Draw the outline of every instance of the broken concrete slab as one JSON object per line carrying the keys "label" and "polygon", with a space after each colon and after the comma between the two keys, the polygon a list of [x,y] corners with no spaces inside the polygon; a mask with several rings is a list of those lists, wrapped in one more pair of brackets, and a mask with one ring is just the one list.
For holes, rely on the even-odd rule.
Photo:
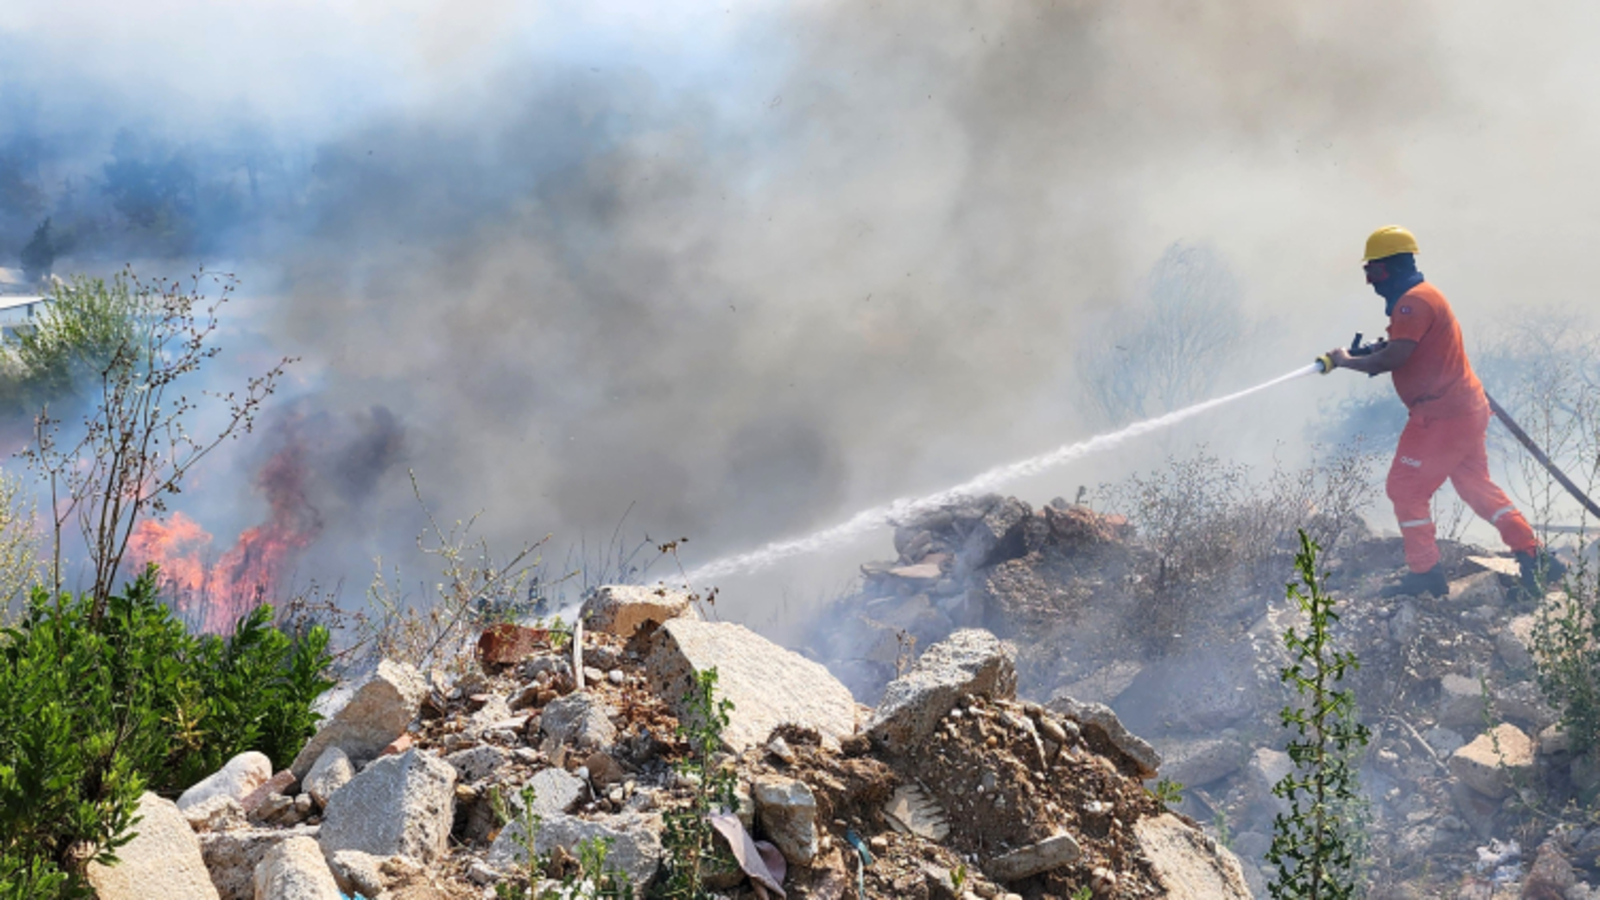
{"label": "broken concrete slab", "polygon": [[1096,744],[1120,758],[1135,769],[1139,778],[1147,780],[1155,777],[1162,762],[1160,754],[1148,743],[1125,728],[1116,713],[1103,704],[1080,702],[1070,697],[1058,695],[1049,703],[1049,708],[1078,722],[1083,734],[1092,744]]}
{"label": "broken concrete slab", "polygon": [[883,810],[892,827],[903,833],[914,834],[935,842],[943,841],[949,834],[948,820],[942,807],[917,784],[902,784],[895,791]]}
{"label": "broken concrete slab", "polygon": [[1535,747],[1533,741],[1514,725],[1505,722],[1452,753],[1449,759],[1449,769],[1461,782],[1483,796],[1498,800],[1508,795],[1516,782],[1531,776],[1535,762]]}
{"label": "broken concrete slab", "polygon": [[1203,786],[1229,776],[1242,769],[1251,757],[1250,748],[1238,739],[1223,737],[1176,743],[1160,754],[1163,761],[1160,768],[1163,777],[1187,786]]}
{"label": "broken concrete slab", "polygon": [[1028,846],[1011,851],[992,860],[983,867],[985,872],[998,882],[1014,882],[1075,863],[1082,857],[1082,851],[1077,841],[1069,834],[1062,832]]}
{"label": "broken concrete slab", "polygon": [[867,734],[893,752],[902,753],[913,749],[932,734],[946,715],[968,694],[1007,700],[1015,695],[1016,677],[1012,651],[990,632],[980,629],[961,629],[945,640],[931,646],[920,656],[907,673],[889,684],[883,700],[873,714],[866,729]]}
{"label": "broken concrete slab", "polygon": [[158,896],[167,900],[218,900],[219,896],[202,857],[200,841],[174,802],[147,792],[141,796],[136,813],[141,819],[132,840],[117,850],[118,862],[109,866],[98,863],[89,863],[85,876],[99,900],[147,900]]}
{"label": "broken concrete slab", "polygon": [[370,679],[356,688],[347,703],[327,720],[296,757],[290,768],[297,778],[303,777],[328,746],[339,746],[352,760],[365,760],[378,756],[386,746],[402,735],[417,716],[427,691],[427,682],[413,666],[385,659],[381,661]]}
{"label": "broken concrete slab", "polygon": [[819,838],[816,825],[817,801],[809,787],[801,780],[770,774],[754,781],[751,791],[758,819],[768,838],[792,865],[809,866],[818,854]]}
{"label": "broken concrete slab", "polygon": [[827,740],[839,741],[855,733],[857,709],[852,693],[822,665],[786,649],[737,624],[677,618],[661,625],[645,663],[649,678],[680,716],[687,712],[683,702],[697,672],[717,669],[716,697],[734,703],[722,741],[735,753],[765,742],[775,727],[786,723],[816,730]]}
{"label": "broken concrete slab", "polygon": [[372,762],[329,799],[318,840],[328,856],[342,850],[357,850],[377,856],[406,855],[427,865],[446,851],[454,814],[456,770],[429,751],[413,749],[399,755],[385,756]]}
{"label": "broken concrete slab", "polygon": [[254,900],[254,871],[267,854],[280,843],[294,837],[316,838],[321,826],[297,826],[290,828],[249,828],[218,831],[201,835],[200,844],[204,863],[217,890],[221,900]]}
{"label": "broken concrete slab", "polygon": [[455,768],[459,781],[465,783],[475,782],[494,775],[508,763],[509,755],[507,751],[497,746],[485,744],[451,753],[444,757],[445,762]]}
{"label": "broken concrete slab", "polygon": [[266,854],[256,869],[253,877],[255,897],[264,900],[342,900],[342,895],[315,839],[299,836],[280,842]]}
{"label": "broken concrete slab", "polygon": [[578,616],[588,629],[628,638],[640,627],[647,623],[658,624],[693,613],[692,602],[688,593],[663,586],[625,585],[606,585],[598,588],[582,605]]}
{"label": "broken concrete slab", "polygon": [[[613,841],[606,861],[625,873],[640,895],[654,880],[662,858],[662,847],[656,834],[644,819],[633,815],[603,816],[593,820],[586,820],[567,815],[557,814],[544,819],[535,836],[535,853],[545,854],[558,847],[570,853],[583,841],[591,839],[608,839]],[[514,820],[503,829],[490,847],[487,862],[495,870],[508,871],[526,863],[526,842],[520,821]]]}
{"label": "broken concrete slab", "polygon": [[1506,599],[1506,592],[1501,581],[1500,574],[1494,571],[1481,571],[1449,582],[1449,600],[1452,604],[1472,608],[1480,606],[1498,607],[1503,605]]}
{"label": "broken concrete slab", "polygon": [[540,720],[540,729],[546,740],[547,749],[562,745],[570,745],[580,751],[591,752],[611,744],[616,739],[616,729],[610,720],[609,711],[603,703],[587,691],[577,691],[550,702],[544,707]]}
{"label": "broken concrete slab", "polygon": [[1239,862],[1233,853],[1170,813],[1142,819],[1133,824],[1143,857],[1148,860],[1155,879],[1165,891],[1165,900],[1252,900],[1252,895]]}

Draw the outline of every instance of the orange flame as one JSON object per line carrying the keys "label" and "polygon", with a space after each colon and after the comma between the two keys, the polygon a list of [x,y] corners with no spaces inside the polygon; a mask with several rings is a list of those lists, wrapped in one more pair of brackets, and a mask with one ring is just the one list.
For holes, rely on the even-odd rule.
{"label": "orange flame", "polygon": [[167,519],[140,521],[130,538],[128,554],[138,567],[154,562],[160,567],[161,584],[171,603],[202,630],[216,632],[230,631],[236,620],[261,603],[273,599],[300,552],[309,545],[321,530],[321,519],[305,497],[300,447],[293,442],[273,456],[257,475],[256,485],[267,497],[271,511],[266,522],[243,531],[235,544],[209,565],[206,558],[213,536],[181,512],[173,512]]}

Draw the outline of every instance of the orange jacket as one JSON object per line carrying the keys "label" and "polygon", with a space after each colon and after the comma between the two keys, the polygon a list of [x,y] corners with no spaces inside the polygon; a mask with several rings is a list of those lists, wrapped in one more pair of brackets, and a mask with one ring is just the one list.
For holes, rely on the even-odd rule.
{"label": "orange jacket", "polygon": [[1408,291],[1394,304],[1388,331],[1389,340],[1412,340],[1418,345],[1405,363],[1392,372],[1394,387],[1412,414],[1434,418],[1455,418],[1487,411],[1487,402],[1482,385],[1472,369],[1466,355],[1459,325],[1448,302],[1438,289],[1425,281]]}

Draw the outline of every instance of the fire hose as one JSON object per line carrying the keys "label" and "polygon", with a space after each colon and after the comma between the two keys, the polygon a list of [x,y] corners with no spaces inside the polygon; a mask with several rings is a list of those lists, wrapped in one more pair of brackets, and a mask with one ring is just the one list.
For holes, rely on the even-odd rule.
{"label": "fire hose", "polygon": [[[1519,441],[1535,460],[1591,514],[1600,520],[1600,506],[1578,487],[1545,453],[1494,398],[1484,392],[1492,413],[1513,436]],[[1351,356],[1365,356],[1373,354],[1387,346],[1387,341],[1380,339],[1373,343],[1363,343],[1363,335],[1357,332],[1348,351]],[[1315,360],[1325,374],[1334,368],[1330,355],[1324,354]],[[1378,373],[1369,373],[1374,376]]]}

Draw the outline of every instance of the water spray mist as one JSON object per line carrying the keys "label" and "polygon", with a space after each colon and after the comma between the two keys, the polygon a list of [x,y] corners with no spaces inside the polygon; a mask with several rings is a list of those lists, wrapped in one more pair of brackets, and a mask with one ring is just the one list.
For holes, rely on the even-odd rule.
{"label": "water spray mist", "polygon": [[1053,451],[989,470],[962,484],[919,498],[901,498],[861,511],[844,522],[802,537],[769,543],[757,550],[725,557],[689,571],[684,578],[690,586],[703,586],[717,579],[759,571],[787,558],[820,551],[847,544],[893,522],[908,519],[964,497],[988,493],[1009,482],[1036,475],[1091,454],[1108,450],[1130,439],[1168,427],[1195,416],[1303,376],[1325,371],[1320,363],[1316,362],[1245,390],[1203,402],[1157,417],[1134,423],[1116,431],[1057,448]]}

